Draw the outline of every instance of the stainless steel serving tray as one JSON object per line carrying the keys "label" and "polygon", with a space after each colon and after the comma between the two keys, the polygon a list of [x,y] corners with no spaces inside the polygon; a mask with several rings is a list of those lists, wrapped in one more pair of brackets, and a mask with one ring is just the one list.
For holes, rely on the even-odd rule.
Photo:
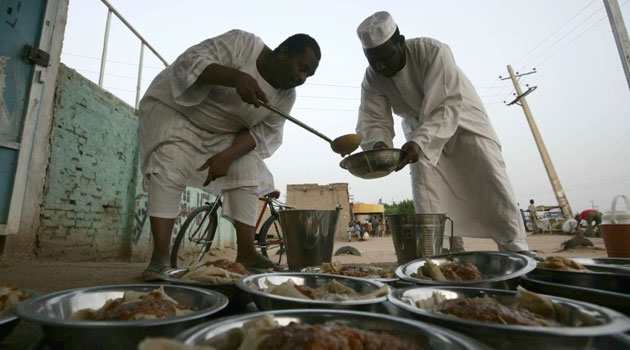
{"label": "stainless steel serving tray", "polygon": [[[392,273],[393,277],[381,277],[377,275],[373,276],[359,277],[362,278],[367,279],[384,283],[392,283],[399,280],[399,278],[394,274],[396,273]],[[330,273],[323,272],[320,266],[315,266],[311,267],[307,267],[302,269],[301,272],[312,273],[317,273],[328,274]],[[331,274],[329,275],[336,276],[344,276],[342,275]],[[378,267],[375,268],[378,270],[383,270],[382,268]]]}
{"label": "stainless steel serving tray", "polygon": [[184,286],[163,285],[165,293],[181,304],[196,308],[194,312],[180,316],[150,320],[122,321],[91,321],[71,320],[67,318],[77,310],[88,308],[97,309],[103,306],[107,300],[122,297],[125,291],[148,292],[160,287],[152,284],[138,284],[136,285],[116,285],[73,289],[49,294],[27,300],[16,307],[15,312],[20,318],[41,326],[46,338],[46,344],[52,348],[67,349],[135,349],[138,343],[147,336],[158,337],[173,337],[185,330],[205,321],[224,308],[228,302],[226,297],[219,293],[209,290]]}
{"label": "stainless steel serving tray", "polygon": [[521,278],[521,284],[526,288],[536,292],[574,299],[592,303],[607,307],[621,312],[630,316],[630,284],[627,284],[627,276],[598,274],[588,274],[576,272],[572,273],[557,273],[560,271],[556,271],[541,269],[536,269]]}
{"label": "stainless steel serving tray", "polygon": [[325,274],[305,273],[279,273],[267,273],[244,277],[236,281],[236,286],[251,296],[259,310],[272,310],[306,308],[357,310],[364,311],[383,311],[385,307],[381,304],[387,300],[386,296],[376,298],[350,301],[332,301],[312,300],[293,298],[275,295],[253,289],[250,284],[256,285],[263,290],[266,287],[265,280],[275,285],[279,285],[291,279],[297,285],[304,285],[312,288],[316,288],[329,282],[335,280],[355,290],[360,294],[367,294],[377,290],[383,286],[383,283],[366,279],[351,277]]}
{"label": "stainless steel serving tray", "polygon": [[626,271],[630,272],[630,258],[568,258],[571,260],[586,267],[591,268],[591,266],[601,266],[614,267],[620,269],[626,270]]}
{"label": "stainless steel serving tray", "polygon": [[298,310],[283,310],[262,312],[226,318],[200,325],[179,335],[177,339],[189,345],[199,345],[203,344],[213,346],[220,350],[236,350],[240,343],[240,330],[245,322],[262,317],[268,314],[272,314],[280,325],[286,325],[292,322],[300,324],[319,324],[331,321],[339,322],[347,326],[367,330],[380,330],[406,334],[418,340],[423,349],[461,350],[466,349],[488,349],[487,347],[468,337],[442,328],[416,321],[379,314],[344,310],[316,310],[302,309]]}
{"label": "stainless steel serving tray", "polygon": [[439,265],[448,262],[467,263],[471,263],[477,267],[479,271],[487,277],[486,279],[467,281],[438,281],[428,280],[412,277],[410,276],[416,273],[419,267],[424,266],[425,262],[424,258],[415,260],[402,265],[396,270],[396,275],[403,280],[419,285],[436,286],[452,285],[452,286],[492,288],[505,289],[515,289],[518,284],[519,277],[535,269],[536,265],[536,260],[522,254],[490,251],[470,251],[472,252],[455,253],[428,257],[432,262]]}
{"label": "stainless steel serving tray", "polygon": [[[447,299],[466,297],[480,297],[489,296],[504,304],[510,304],[517,292],[513,291],[459,287],[413,287],[391,291],[388,296],[389,301],[397,307],[404,316],[435,324],[470,335],[479,340],[499,349],[588,349],[594,338],[624,332],[630,330],[630,319],[616,311],[592,304],[553,296],[547,296],[554,305],[559,322],[567,326],[563,327],[545,327],[509,325],[469,320],[453,316],[436,313],[422,309],[410,304],[407,300],[414,302],[430,298],[434,292],[442,293]],[[569,325],[581,325],[578,327],[567,327]]]}

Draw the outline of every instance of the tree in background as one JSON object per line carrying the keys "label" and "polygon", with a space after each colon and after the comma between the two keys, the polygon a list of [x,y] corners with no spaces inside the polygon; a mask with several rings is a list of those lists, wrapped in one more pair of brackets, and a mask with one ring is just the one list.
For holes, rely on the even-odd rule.
{"label": "tree in background", "polygon": [[394,202],[390,205],[391,204],[384,204],[385,210],[385,215],[400,214],[414,214],[415,212],[413,201],[408,199],[409,200],[404,200],[398,203]]}

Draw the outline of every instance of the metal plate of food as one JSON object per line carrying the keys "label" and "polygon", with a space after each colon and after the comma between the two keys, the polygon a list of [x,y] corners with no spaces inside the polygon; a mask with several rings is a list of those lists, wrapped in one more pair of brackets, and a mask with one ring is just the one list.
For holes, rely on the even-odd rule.
{"label": "metal plate of food", "polygon": [[17,305],[16,302],[27,300],[31,298],[37,297],[42,295],[42,293],[37,291],[11,286],[13,287],[0,287],[0,340],[4,339],[15,327],[18,323],[18,317],[13,312],[13,308]]}
{"label": "metal plate of food", "polygon": [[576,274],[574,273],[583,274],[611,274],[630,275],[630,268],[624,268],[623,265],[597,264],[582,264],[573,259],[567,258],[560,256],[548,256],[542,261],[537,262],[537,269],[543,269],[563,273]]}
{"label": "metal plate of food", "polygon": [[622,283],[627,283],[627,279],[620,275],[616,275],[573,273],[560,271],[554,271],[542,269],[536,269],[521,278],[521,284],[525,287],[533,291],[592,303],[607,307],[616,310],[630,316],[630,288],[628,288],[628,284],[622,285]]}
{"label": "metal plate of food", "polygon": [[[370,347],[395,350],[400,349],[441,349],[446,350],[487,349],[487,347],[468,337],[442,328],[417,321],[379,314],[345,310],[317,310],[301,309],[299,310],[283,310],[262,312],[231,317],[200,325],[179,335],[176,339],[188,345],[210,345],[219,350],[236,350],[248,339],[247,332],[254,327],[242,327],[249,322],[271,317],[278,324],[271,331],[293,323],[306,328],[317,325],[326,325],[325,329],[339,329],[338,325],[349,327],[351,331],[345,330],[343,335],[335,334],[327,336],[353,336],[348,342],[357,342],[361,339],[366,342],[376,342],[387,345]],[[288,337],[281,338],[274,333],[265,338],[282,344]],[[297,339],[298,343],[293,348],[301,348],[299,342],[310,339],[304,336]],[[258,349],[268,349],[278,347],[271,347],[271,342],[262,345]],[[396,339],[387,339],[383,337],[395,335]],[[360,338],[355,335],[360,332],[365,335]],[[322,333],[318,333],[317,339],[322,340]],[[370,333],[378,331],[376,338]],[[404,345],[405,340],[412,344]],[[259,333],[254,337],[262,338]],[[330,322],[335,322],[334,326]]]}
{"label": "metal plate of food", "polygon": [[553,296],[539,295],[525,291],[514,291],[444,286],[446,287],[416,287],[394,290],[389,293],[388,298],[400,311],[400,315],[439,325],[474,337],[478,340],[500,349],[585,349],[597,337],[620,333],[630,330],[630,319],[616,311],[592,304]]}
{"label": "metal plate of food", "polygon": [[395,274],[396,267],[394,265],[390,266],[383,266],[386,264],[343,264],[336,262],[331,263],[325,263],[320,266],[307,267],[301,270],[301,272],[314,273],[323,273],[327,274],[363,278],[386,283],[391,283],[396,281],[399,279]]}
{"label": "metal plate of food", "polygon": [[570,258],[570,260],[587,267],[592,266],[608,266],[615,267],[623,269],[630,271],[630,258]]}
{"label": "metal plate of food", "polygon": [[349,309],[367,311],[383,311],[382,303],[386,301],[388,287],[383,283],[366,279],[352,277],[310,273],[265,273],[242,278],[236,281],[237,287],[246,293],[250,294],[259,310],[269,310],[307,308]]}
{"label": "metal plate of food", "polygon": [[507,289],[514,289],[518,284],[519,277],[535,269],[537,263],[531,258],[522,254],[490,251],[474,251],[468,252],[440,255],[414,260],[400,266],[396,271],[396,275],[403,280],[418,285],[438,286],[445,285]]}
{"label": "metal plate of food", "polygon": [[230,302],[230,308],[246,305],[252,301],[247,294],[240,293],[234,282],[238,279],[249,274],[254,274],[268,272],[260,269],[249,268],[229,262],[226,260],[222,259],[215,261],[221,264],[217,266],[228,265],[222,267],[232,267],[234,271],[227,270],[204,264],[198,264],[194,266],[182,268],[170,269],[158,275],[160,279],[175,285],[182,285],[203,288],[213,290],[221,293],[227,297]]}
{"label": "metal plate of food", "polygon": [[[139,284],[135,285],[117,285],[81,288],[57,292],[30,299],[20,304],[14,309],[19,318],[41,326],[48,345],[53,348],[72,349],[135,349],[138,343],[147,336],[158,336],[173,337],[184,330],[208,320],[227,305],[227,298],[219,293],[209,290],[184,286]],[[157,292],[161,286],[165,295],[177,303],[177,307],[166,306],[162,303],[147,303],[141,308],[135,308],[132,316],[160,315],[164,318],[117,320],[98,320],[87,315],[100,315],[113,316],[111,312],[117,313],[116,317],[129,315],[125,311],[109,306],[116,305],[125,305],[120,298],[138,297],[142,294]],[[120,299],[109,303],[107,309],[103,308],[106,303],[115,299]]]}

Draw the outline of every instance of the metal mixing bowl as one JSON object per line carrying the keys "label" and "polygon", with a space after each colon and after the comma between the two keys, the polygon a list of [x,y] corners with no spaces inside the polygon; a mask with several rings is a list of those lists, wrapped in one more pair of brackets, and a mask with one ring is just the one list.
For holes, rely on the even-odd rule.
{"label": "metal mixing bowl", "polygon": [[479,271],[487,277],[485,279],[466,281],[440,281],[426,280],[410,276],[416,273],[419,267],[424,266],[425,262],[424,258],[415,260],[402,265],[396,270],[396,275],[405,281],[411,282],[417,285],[438,286],[448,285],[452,286],[492,288],[505,289],[515,289],[519,282],[520,276],[524,275],[536,268],[536,261],[530,257],[520,254],[514,253],[487,251],[474,251],[470,252],[456,253],[428,257],[432,262],[438,265],[448,262],[467,263],[471,263],[476,266]]}
{"label": "metal mixing bowl", "polygon": [[15,313],[22,319],[40,325],[47,339],[47,345],[54,349],[135,349],[138,343],[145,337],[173,337],[185,330],[207,320],[227,305],[227,298],[221,294],[216,292],[192,287],[163,285],[165,293],[181,304],[193,308],[197,308],[195,312],[181,316],[150,320],[126,321],[83,321],[66,319],[76,310],[88,308],[97,309],[103,306],[107,300],[122,297],[125,291],[148,292],[155,290],[159,286],[148,284],[138,284],[136,285],[118,285],[80,288],[53,293],[28,300],[16,306]]}
{"label": "metal mixing bowl", "polygon": [[[591,342],[593,337],[605,336],[630,330],[630,319],[615,311],[595,305],[563,298],[547,296],[553,304],[559,322],[563,324],[563,327],[545,327],[509,325],[463,319],[458,317],[430,312],[415,306],[416,301],[430,298],[434,292],[439,292],[448,299],[464,297],[480,297],[489,296],[506,305],[510,305],[517,292],[513,291],[459,287],[413,287],[409,288],[394,290],[389,293],[388,298],[400,311],[399,315],[409,317],[438,325],[473,336],[474,338],[500,349],[586,349]],[[414,305],[410,304],[407,300],[412,301]]]}
{"label": "metal mixing bowl", "polygon": [[354,328],[369,330],[380,330],[405,334],[416,339],[423,349],[442,349],[446,350],[473,349],[487,349],[487,347],[463,335],[441,328],[416,321],[379,314],[345,310],[316,310],[300,309],[262,312],[231,317],[200,325],[179,335],[177,339],[189,345],[199,345],[203,344],[213,346],[220,350],[236,350],[240,344],[240,330],[243,324],[248,321],[262,317],[268,314],[272,314],[280,325],[287,325],[292,322],[300,324],[320,324],[331,321],[335,321]]}
{"label": "metal mixing bowl", "polygon": [[375,149],[353,154],[343,159],[340,163],[340,167],[348,170],[351,174],[364,179],[373,179],[383,177],[394,171],[400,160],[405,156],[406,152],[400,149]]}
{"label": "metal mixing bowl", "polygon": [[[2,317],[0,317],[0,340],[1,340],[8,336],[17,325],[19,321],[18,317],[13,313]],[[30,294],[30,298],[34,298],[42,295],[42,293],[38,291],[28,289],[18,288],[22,292]]]}
{"label": "metal mixing bowl", "polygon": [[267,293],[253,289],[250,284],[256,285],[262,289],[266,288],[265,281],[278,285],[291,279],[297,285],[304,285],[312,288],[316,288],[329,282],[335,280],[355,290],[360,294],[367,294],[380,288],[385,284],[375,281],[352,277],[310,273],[267,273],[244,277],[236,281],[237,287],[245,292],[250,294],[259,310],[271,310],[305,308],[332,309],[346,309],[368,311],[383,311],[382,303],[386,301],[386,296],[371,299],[348,301],[332,301],[310,300],[280,296]]}

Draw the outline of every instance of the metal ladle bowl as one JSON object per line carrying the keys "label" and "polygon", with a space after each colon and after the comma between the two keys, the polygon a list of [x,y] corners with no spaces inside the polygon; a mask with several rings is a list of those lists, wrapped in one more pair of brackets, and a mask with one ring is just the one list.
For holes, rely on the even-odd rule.
{"label": "metal ladle bowl", "polygon": [[395,170],[400,161],[405,156],[406,151],[399,149],[375,149],[353,154],[343,159],[339,164],[341,168],[346,169],[352,174],[363,179],[373,179],[383,177]]}

